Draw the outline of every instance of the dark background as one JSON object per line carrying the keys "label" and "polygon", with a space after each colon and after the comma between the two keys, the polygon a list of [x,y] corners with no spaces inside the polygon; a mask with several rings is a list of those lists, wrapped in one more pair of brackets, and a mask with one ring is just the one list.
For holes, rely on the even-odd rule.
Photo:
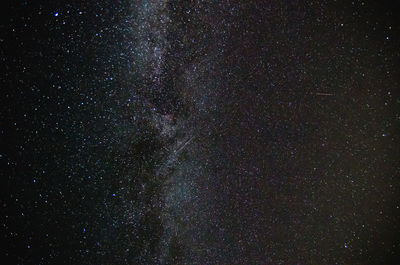
{"label": "dark background", "polygon": [[[339,264],[398,264],[400,247],[399,146],[400,101],[399,88],[399,7],[391,1],[253,1],[238,3],[227,1],[172,1],[167,4],[169,18],[166,53],[161,87],[155,90],[134,63],[141,55],[135,54],[133,25],[142,23],[135,11],[142,1],[67,1],[2,1],[1,32],[1,126],[0,130],[1,200],[1,233],[0,262],[6,264]],[[187,126],[177,134],[188,135],[195,132],[194,147],[187,147],[175,167],[177,171],[193,172],[192,179],[180,179],[188,198],[175,200],[177,207],[169,204],[165,190],[177,190],[180,184],[168,189],[165,180],[156,177],[154,172],[164,163],[168,144],[151,122],[154,110],[159,115],[168,115]],[[178,234],[169,237],[166,255],[160,246],[167,230],[159,216],[174,211]]]}

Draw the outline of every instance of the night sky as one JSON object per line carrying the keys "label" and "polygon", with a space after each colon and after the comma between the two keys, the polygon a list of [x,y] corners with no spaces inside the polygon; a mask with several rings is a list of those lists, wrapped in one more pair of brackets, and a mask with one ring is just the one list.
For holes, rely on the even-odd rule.
{"label": "night sky", "polygon": [[1,181],[0,264],[93,264],[304,265],[375,265],[400,264],[400,24],[400,9],[390,1],[330,0],[208,1],[192,0],[34,1],[2,1],[0,32],[1,57],[0,152]]}

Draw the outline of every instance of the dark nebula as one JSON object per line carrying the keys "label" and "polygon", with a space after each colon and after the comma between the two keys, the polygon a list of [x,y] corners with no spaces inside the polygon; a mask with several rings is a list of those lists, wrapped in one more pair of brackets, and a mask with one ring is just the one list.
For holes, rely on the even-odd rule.
{"label": "dark nebula", "polygon": [[53,1],[2,1],[1,34],[1,105],[0,151],[1,177],[0,264],[127,264],[294,265],[373,265],[400,264],[400,26],[396,1],[297,1],[221,1],[174,0]]}

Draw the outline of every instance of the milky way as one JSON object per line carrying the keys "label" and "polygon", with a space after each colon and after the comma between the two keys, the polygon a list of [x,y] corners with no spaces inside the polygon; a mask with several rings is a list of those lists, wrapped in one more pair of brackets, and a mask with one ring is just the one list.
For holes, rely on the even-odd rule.
{"label": "milky way", "polygon": [[7,7],[8,14],[0,25],[6,32],[0,36],[2,65],[1,144],[0,155],[3,185],[1,200],[2,213],[0,225],[3,245],[0,249],[1,264],[348,264],[397,264],[400,251],[399,148],[400,97],[399,90],[400,28],[396,18],[399,9],[388,1],[222,1],[117,0],[92,3],[69,1],[12,2]]}

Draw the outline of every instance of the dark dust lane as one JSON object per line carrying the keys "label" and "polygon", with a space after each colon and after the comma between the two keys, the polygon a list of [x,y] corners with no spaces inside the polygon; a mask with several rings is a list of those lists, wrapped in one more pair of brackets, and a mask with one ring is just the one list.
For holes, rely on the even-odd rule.
{"label": "dark dust lane", "polygon": [[1,28],[6,31],[0,36],[2,65],[1,136],[0,160],[2,172],[1,219],[1,264],[302,264],[399,264],[399,149],[400,96],[399,91],[399,24],[395,17],[399,9],[387,1],[220,1],[117,0],[92,3],[73,1],[12,2],[5,6],[8,15],[2,19]]}

